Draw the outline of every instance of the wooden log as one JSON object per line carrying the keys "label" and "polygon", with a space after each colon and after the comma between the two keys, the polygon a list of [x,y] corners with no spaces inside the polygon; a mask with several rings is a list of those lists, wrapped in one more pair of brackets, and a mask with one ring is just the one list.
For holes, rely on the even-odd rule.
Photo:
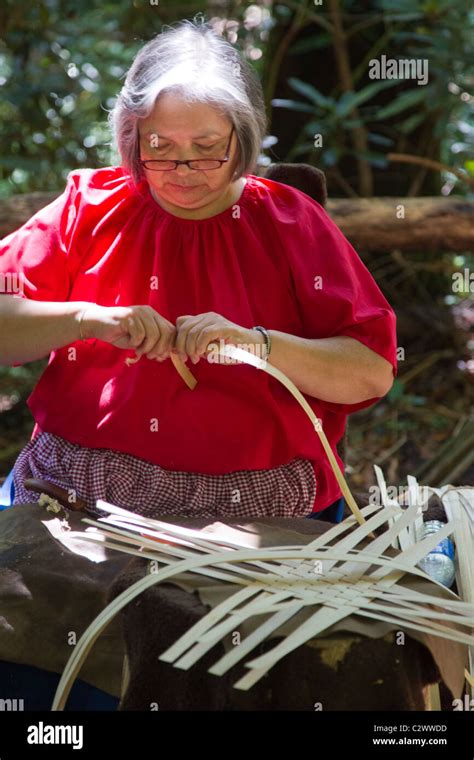
{"label": "wooden log", "polygon": [[21,226],[32,216],[39,210],[53,201],[61,193],[52,191],[54,192],[37,192],[15,195],[5,199],[0,199],[0,238],[2,238]]}
{"label": "wooden log", "polygon": [[[474,250],[474,202],[458,197],[443,198],[439,197],[399,198],[384,197],[368,199],[327,200],[326,207],[328,213],[357,250],[378,251],[395,249],[407,251],[422,251],[426,253],[435,253],[442,250],[455,251]],[[402,211],[404,218],[397,218]]]}
{"label": "wooden log", "polygon": [[[386,197],[367,199],[327,199],[326,211],[357,250],[370,252],[396,249],[405,251],[414,250],[435,253],[442,250],[463,251],[474,249],[474,201],[458,197],[443,198],[439,197],[425,197],[415,198]],[[36,192],[11,197],[0,201],[0,238],[5,236],[19,227],[37,211],[52,201],[59,195],[55,192]],[[401,208],[404,212],[404,218],[398,218]]]}

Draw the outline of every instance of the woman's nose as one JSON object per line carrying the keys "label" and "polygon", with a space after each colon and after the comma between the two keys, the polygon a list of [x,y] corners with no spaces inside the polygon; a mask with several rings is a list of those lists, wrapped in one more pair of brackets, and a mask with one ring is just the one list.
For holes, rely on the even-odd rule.
{"label": "woman's nose", "polygon": [[185,164],[179,164],[176,168],[175,170],[179,175],[180,176],[188,174],[189,171],[193,171],[190,167]]}

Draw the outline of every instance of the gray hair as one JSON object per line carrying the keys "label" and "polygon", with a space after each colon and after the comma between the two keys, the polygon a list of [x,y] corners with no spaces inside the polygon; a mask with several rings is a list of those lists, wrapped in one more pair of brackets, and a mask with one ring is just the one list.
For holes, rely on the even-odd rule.
{"label": "gray hair", "polygon": [[168,27],[140,49],[127,74],[124,85],[109,116],[115,142],[121,157],[122,165],[136,184],[145,176],[139,159],[138,121],[150,114],[161,93],[172,91],[178,94],[187,102],[200,102],[214,107],[234,124],[237,141],[237,163],[233,180],[253,171],[256,167],[267,125],[263,93],[257,74],[230,43],[213,31],[199,13],[193,21],[185,20]]}

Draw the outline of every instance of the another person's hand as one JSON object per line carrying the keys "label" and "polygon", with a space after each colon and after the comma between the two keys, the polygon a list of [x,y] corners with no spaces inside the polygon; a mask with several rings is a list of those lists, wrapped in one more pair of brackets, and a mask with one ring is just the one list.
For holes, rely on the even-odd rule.
{"label": "another person's hand", "polygon": [[176,327],[149,305],[136,305],[128,307],[108,307],[92,304],[83,311],[81,326],[83,338],[95,338],[109,343],[121,349],[134,349],[138,357],[146,354],[147,358],[162,361],[169,357],[176,337]]}

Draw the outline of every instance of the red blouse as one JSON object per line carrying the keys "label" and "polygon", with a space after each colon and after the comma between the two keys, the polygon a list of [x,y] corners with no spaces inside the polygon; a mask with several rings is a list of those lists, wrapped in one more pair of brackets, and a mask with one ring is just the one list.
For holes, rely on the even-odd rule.
{"label": "red blouse", "polygon": [[[164,210],[153,198],[145,181],[134,190],[121,167],[71,171],[64,193],[0,243],[0,273],[22,275],[23,297],[44,301],[88,301],[107,306],[150,305],[174,324],[178,316],[213,311],[246,328],[258,325],[311,339],[343,335],[353,337],[387,359],[397,373],[395,315],[361,259],[321,206],[304,193],[284,184],[250,175],[237,205],[204,220],[184,220]],[[173,470],[220,474],[243,469],[265,469],[279,466],[298,456],[312,460],[318,485],[314,509],[319,512],[342,495],[316,433],[299,404],[275,378],[248,365],[216,364],[203,360],[190,367],[199,384],[191,392],[169,360],[161,363],[144,358],[129,368],[123,360],[134,354],[93,338],[52,352],[48,365],[27,402],[39,428],[83,446],[119,450]],[[306,395],[334,450],[345,429],[346,415],[375,403],[377,397],[357,404],[328,403]]]}

